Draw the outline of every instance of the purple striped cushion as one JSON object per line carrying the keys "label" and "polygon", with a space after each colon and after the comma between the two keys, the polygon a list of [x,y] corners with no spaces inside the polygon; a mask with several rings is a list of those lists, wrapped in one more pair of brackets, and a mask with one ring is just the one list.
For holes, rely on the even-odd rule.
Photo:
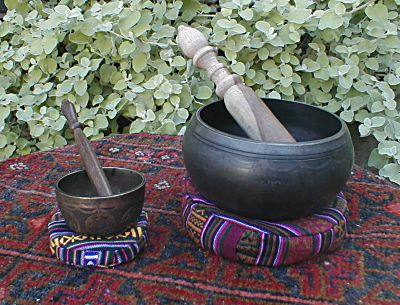
{"label": "purple striped cushion", "polygon": [[88,266],[109,267],[133,260],[138,254],[147,241],[147,229],[149,224],[146,211],[142,211],[136,225],[128,229],[119,235],[106,237],[96,237],[80,234],[73,231],[67,225],[60,212],[55,213],[48,225],[50,241],[50,250],[60,260],[70,265],[83,266]]}
{"label": "purple striped cushion", "polygon": [[185,227],[189,235],[199,246],[227,259],[254,265],[278,266],[292,264],[315,256],[322,253],[333,251],[342,245],[346,234],[346,221],[347,201],[341,192],[330,207],[322,209],[317,213],[300,219],[277,222],[249,219],[234,215],[218,208],[199,195],[188,177],[185,182],[186,195],[182,210]]}

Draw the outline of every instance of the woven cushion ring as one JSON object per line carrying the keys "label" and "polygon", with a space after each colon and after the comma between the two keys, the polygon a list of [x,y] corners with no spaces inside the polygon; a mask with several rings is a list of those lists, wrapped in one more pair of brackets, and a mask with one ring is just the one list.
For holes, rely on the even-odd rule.
{"label": "woven cushion ring", "polygon": [[50,240],[50,250],[60,260],[70,265],[83,266],[87,266],[110,267],[133,260],[138,254],[145,244],[147,240],[147,229],[149,224],[146,212],[143,210],[136,224],[136,225],[126,230],[125,232],[118,235],[106,237],[95,237],[77,233],[71,230],[63,218],[60,212],[55,213],[48,225]]}
{"label": "woven cushion ring", "polygon": [[338,195],[330,207],[324,208],[310,216],[294,220],[276,222],[244,218],[222,210],[218,208],[199,194],[189,178],[185,178],[185,199],[182,205],[182,213],[185,227],[190,237],[201,247],[229,260],[255,265],[263,265],[273,267],[291,264],[302,261],[320,254],[332,251],[341,246],[347,233],[346,222],[347,202],[342,193]]}

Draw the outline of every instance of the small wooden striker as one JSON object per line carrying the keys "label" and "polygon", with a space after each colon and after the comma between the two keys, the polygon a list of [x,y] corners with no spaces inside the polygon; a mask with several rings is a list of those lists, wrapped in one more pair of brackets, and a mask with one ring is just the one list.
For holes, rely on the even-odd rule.
{"label": "small wooden striker", "polygon": [[62,111],[73,131],[75,141],[80,151],[80,155],[87,174],[91,182],[95,188],[99,196],[111,196],[113,195],[111,187],[109,182],[98,159],[97,158],[93,148],[83,132],[82,126],[78,121],[77,115],[75,111],[74,105],[68,100],[63,100],[61,107]]}

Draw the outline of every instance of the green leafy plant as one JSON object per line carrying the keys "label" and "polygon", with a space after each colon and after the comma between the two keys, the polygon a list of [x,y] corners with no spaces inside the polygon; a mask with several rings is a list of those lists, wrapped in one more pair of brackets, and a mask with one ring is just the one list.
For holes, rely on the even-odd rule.
{"label": "green leafy plant", "polygon": [[[61,99],[68,98],[75,104],[86,135],[93,139],[115,132],[152,132],[174,134],[182,134],[189,117],[202,103],[217,100],[212,84],[204,72],[193,68],[191,61],[183,57],[175,41],[177,27],[181,24],[190,24],[203,32],[215,46],[223,50],[227,65],[262,97],[277,97],[310,103],[339,114],[342,119],[351,124],[358,124],[360,135],[375,137],[379,144],[371,153],[369,164],[380,169],[380,174],[400,184],[400,128],[399,107],[400,77],[399,0],[375,1],[345,0],[318,1],[300,0],[222,0],[217,3],[213,1],[153,1],[133,0],[113,1],[65,0],[48,2],[19,0],[6,2],[10,10],[0,26],[0,158],[66,145],[71,138],[60,110]],[[122,118],[130,122],[122,131],[119,123]]]}

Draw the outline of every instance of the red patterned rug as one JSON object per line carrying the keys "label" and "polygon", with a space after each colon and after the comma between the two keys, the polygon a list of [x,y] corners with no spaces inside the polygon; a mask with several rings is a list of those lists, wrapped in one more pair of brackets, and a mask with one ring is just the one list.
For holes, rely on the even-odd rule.
{"label": "red patterned rug", "polygon": [[233,263],[198,248],[187,235],[182,223],[180,212],[180,202],[182,198],[184,168],[181,156],[181,137],[142,134],[109,137],[94,143],[104,165],[125,167],[140,170],[146,176],[147,184],[145,209],[149,214],[150,221],[149,242],[145,250],[132,262],[109,269],[84,269],[65,265],[52,256],[49,249],[47,224],[56,207],[54,188],[56,181],[65,174],[81,168],[76,149],[69,147],[45,153],[36,153],[0,163],[0,304],[140,304],[144,305],[167,304],[313,304],[317,305],[344,304],[368,304],[379,305],[400,304],[400,189],[356,166],[344,191],[350,205],[349,234],[342,249],[293,266],[276,268],[257,267]]}

